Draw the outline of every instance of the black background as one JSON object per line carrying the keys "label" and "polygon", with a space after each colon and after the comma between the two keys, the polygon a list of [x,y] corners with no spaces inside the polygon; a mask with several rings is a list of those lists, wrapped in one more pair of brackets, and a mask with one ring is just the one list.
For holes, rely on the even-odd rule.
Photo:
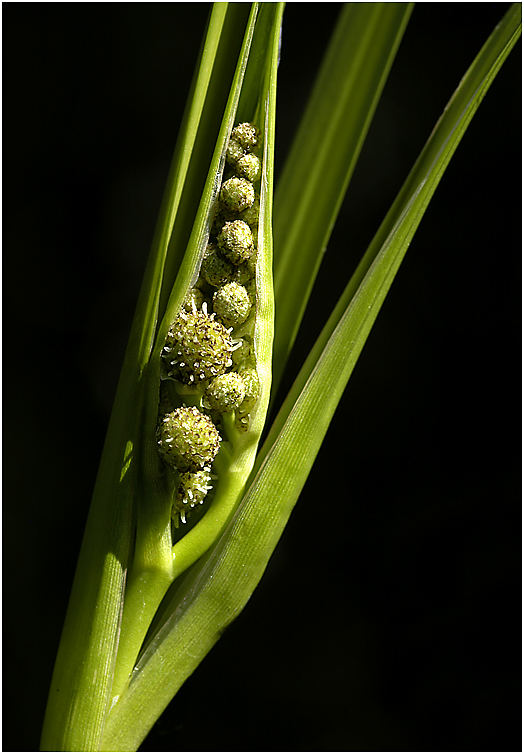
{"label": "black background", "polygon": [[[521,44],[500,72],[451,163],[417,233],[353,375],[301,498],[263,579],[247,607],[176,697],[143,745],[143,750],[520,750],[520,384]],[[37,749],[46,696],[80,541],[130,322],[183,107],[208,12],[207,4],[4,4],[4,751]],[[507,7],[504,3],[417,5],[390,76],[332,238],[286,378],[287,387],[465,69]],[[340,5],[290,3],[285,13],[279,83],[276,160],[278,173]]]}

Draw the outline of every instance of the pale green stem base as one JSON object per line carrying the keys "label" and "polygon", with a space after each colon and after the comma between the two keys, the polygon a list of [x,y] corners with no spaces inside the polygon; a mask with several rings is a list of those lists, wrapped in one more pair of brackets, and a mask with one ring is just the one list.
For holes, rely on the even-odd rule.
{"label": "pale green stem base", "polygon": [[115,704],[120,696],[127,687],[142,644],[156,612],[166,592],[173,580],[172,573],[163,570],[151,568],[131,575],[129,585],[126,591],[125,602],[119,646],[112,691],[111,707]]}

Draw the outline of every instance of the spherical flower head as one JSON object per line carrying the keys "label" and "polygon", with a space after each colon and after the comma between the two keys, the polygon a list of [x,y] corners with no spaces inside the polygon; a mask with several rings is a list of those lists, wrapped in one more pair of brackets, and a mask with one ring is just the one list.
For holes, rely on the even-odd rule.
{"label": "spherical flower head", "polygon": [[208,467],[195,472],[185,472],[180,475],[179,484],[176,494],[171,513],[176,527],[179,522],[186,523],[188,517],[191,510],[197,506],[203,504],[208,492],[211,488],[211,478]]}
{"label": "spherical flower head", "polygon": [[183,303],[183,307],[186,311],[190,311],[192,312],[200,309],[205,299],[204,294],[198,288],[194,288],[190,290]]}
{"label": "spherical flower head", "polygon": [[225,181],[222,186],[220,193],[220,199],[225,209],[239,213],[252,206],[255,200],[255,192],[252,183],[244,178],[233,177]]}
{"label": "spherical flower head", "polygon": [[236,139],[231,139],[229,142],[226,153],[226,159],[228,163],[234,166],[238,160],[244,156],[244,150],[240,143]]}
{"label": "spherical flower head", "polygon": [[246,122],[239,124],[232,130],[231,139],[237,141],[245,151],[251,151],[258,146],[260,137],[258,129],[253,124]]}
{"label": "spherical flower head", "polygon": [[229,281],[233,277],[234,271],[234,267],[219,251],[216,246],[210,245],[203,259],[201,269],[201,275],[208,284],[212,286],[217,287]]}
{"label": "spherical flower head", "polygon": [[256,369],[252,368],[244,368],[239,371],[239,373],[245,385],[245,394],[244,399],[239,408],[240,412],[245,413],[249,413],[254,407],[259,396],[260,390],[260,381]]}
{"label": "spherical flower head", "polygon": [[236,409],[241,405],[245,398],[246,388],[242,378],[237,372],[229,372],[212,380],[208,386],[205,393],[204,402],[210,409],[218,411],[222,413],[230,412]]}
{"label": "spherical flower head", "polygon": [[226,222],[221,231],[217,239],[218,245],[220,250],[232,264],[238,265],[247,260],[251,255],[253,251],[253,236],[250,228],[248,224],[241,220],[236,220],[232,222]]}
{"label": "spherical flower head", "polygon": [[248,181],[255,182],[260,178],[261,168],[260,159],[254,154],[244,154],[236,163],[235,170],[238,176],[247,179]]}
{"label": "spherical flower head", "polygon": [[227,327],[236,327],[244,323],[248,317],[252,306],[249,295],[245,287],[235,282],[230,282],[218,289],[213,296],[213,305],[214,311],[222,323]]}
{"label": "spherical flower head", "polygon": [[158,430],[158,441],[159,451],[165,463],[183,472],[188,471],[198,471],[206,466],[210,466],[219,450],[221,438],[215,426],[209,417],[194,407],[181,407],[163,417]]}
{"label": "spherical flower head", "polygon": [[230,333],[222,324],[214,319],[214,315],[208,315],[202,311],[188,312],[182,310],[169,330],[163,352],[164,359],[170,368],[169,374],[187,384],[194,384],[214,377],[225,372],[232,364],[231,356],[233,345]]}

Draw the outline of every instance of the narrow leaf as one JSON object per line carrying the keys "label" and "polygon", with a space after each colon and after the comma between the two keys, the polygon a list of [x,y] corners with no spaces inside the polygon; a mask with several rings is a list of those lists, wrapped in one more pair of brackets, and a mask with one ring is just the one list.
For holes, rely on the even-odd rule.
{"label": "narrow leaf", "polygon": [[338,22],[278,185],[275,197],[275,330],[273,395],[278,387],[286,361],[292,347],[341,204],[347,189],[379,99],[412,11],[412,3],[348,3],[343,6]]}

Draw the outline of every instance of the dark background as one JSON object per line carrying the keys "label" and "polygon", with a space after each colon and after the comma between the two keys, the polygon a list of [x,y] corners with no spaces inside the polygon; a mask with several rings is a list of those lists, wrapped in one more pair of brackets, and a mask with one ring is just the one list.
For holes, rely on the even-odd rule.
{"label": "dark background", "polygon": [[[520,348],[521,66],[519,45],[501,71],[464,138],[422,222],[358,364],[302,496],[258,590],[242,614],[178,694],[144,744],[143,750],[520,750],[520,640]],[[208,11],[207,4],[8,4],[3,5],[4,67],[4,751],[37,749],[48,686],[89,501],[131,318],[174,143]],[[291,363],[287,385],[372,236],[457,83],[507,6],[491,3],[417,5],[395,63],[336,226]],[[341,5],[290,3],[285,13],[279,83],[276,160],[277,174]]]}

